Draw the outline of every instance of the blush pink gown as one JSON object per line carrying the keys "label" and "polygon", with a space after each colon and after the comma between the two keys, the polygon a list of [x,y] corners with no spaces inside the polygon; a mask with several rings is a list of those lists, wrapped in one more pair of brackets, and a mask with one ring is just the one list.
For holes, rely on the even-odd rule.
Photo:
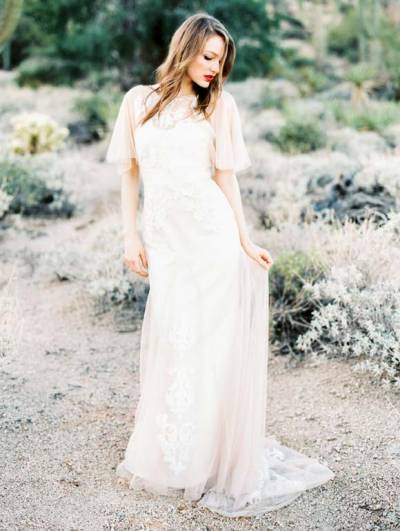
{"label": "blush pink gown", "polygon": [[176,494],[225,516],[252,516],[281,507],[291,502],[306,490],[320,485],[335,476],[330,469],[316,460],[282,445],[265,431],[268,329],[268,272],[242,250],[233,211],[224,193],[212,178],[215,168],[241,171],[251,164],[243,138],[239,113],[233,95],[223,90],[213,114],[207,121],[202,115],[190,115],[197,96],[181,96],[174,99],[161,114],[138,126],[140,115],[159,98],[150,85],[136,85],[126,93],[122,102],[105,159],[117,164],[119,173],[129,170],[131,159],[137,158],[143,189],[142,236],[148,259],[150,288],[142,324],[140,350],[140,398],[136,411],[135,422],[122,462],[118,464],[117,474],[128,479],[130,486],[159,494]]}

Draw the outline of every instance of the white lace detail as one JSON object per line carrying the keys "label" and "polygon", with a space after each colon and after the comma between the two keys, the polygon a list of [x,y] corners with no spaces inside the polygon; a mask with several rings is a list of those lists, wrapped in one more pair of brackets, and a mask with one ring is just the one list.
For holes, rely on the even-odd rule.
{"label": "white lace detail", "polygon": [[[195,113],[194,110],[197,98],[195,95],[184,95],[175,98],[163,109],[159,116],[157,114],[151,118],[153,125],[158,128],[167,129],[173,128],[179,122],[195,121],[204,119],[203,113]],[[141,112],[144,114],[158,101],[159,97],[156,93],[152,92],[147,98],[147,94],[143,99]]]}
{"label": "white lace detail", "polygon": [[173,348],[177,363],[168,372],[172,378],[166,394],[166,403],[168,412],[158,415],[156,420],[160,429],[158,436],[165,461],[174,474],[178,475],[185,471],[190,460],[196,426],[195,422],[189,417],[194,401],[192,379],[194,375],[194,369],[185,362],[185,353],[192,347],[195,340],[194,329],[190,324],[186,312],[182,312],[180,320],[171,327],[168,336],[168,341]]}
{"label": "white lace detail", "polygon": [[165,184],[162,190],[156,187],[148,190],[145,198],[143,210],[143,232],[144,238],[148,241],[156,235],[161,236],[171,209],[178,208],[187,213],[201,225],[203,230],[211,232],[217,232],[223,229],[220,219],[220,214],[215,204],[210,204],[208,192],[202,181],[189,181],[176,186]]}

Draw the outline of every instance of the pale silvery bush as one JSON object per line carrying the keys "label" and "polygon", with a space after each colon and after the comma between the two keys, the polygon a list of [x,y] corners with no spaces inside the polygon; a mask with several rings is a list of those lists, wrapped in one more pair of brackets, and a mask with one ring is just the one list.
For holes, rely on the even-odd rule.
{"label": "pale silvery bush", "polygon": [[45,266],[47,270],[56,274],[59,279],[73,281],[80,285],[83,294],[89,295],[95,303],[96,310],[100,312],[108,311],[115,307],[132,309],[135,315],[142,316],[146,301],[148,289],[148,282],[126,268],[123,261],[123,232],[119,216],[112,215],[105,218],[87,233],[85,240],[77,239],[66,243],[45,255]]}
{"label": "pale silvery bush", "polygon": [[[313,314],[309,330],[297,339],[296,346],[299,350],[317,355],[321,354],[359,360],[354,368],[370,372],[385,383],[393,383],[400,388],[400,289],[399,274],[394,267],[378,272],[376,261],[382,265],[391,256],[394,261],[398,250],[400,222],[400,215],[396,214],[383,228],[375,230],[374,237],[386,242],[386,249],[382,251],[385,256],[379,256],[374,247],[374,238],[370,238],[371,245],[366,245],[358,257],[341,264],[332,265],[325,278],[312,286],[308,286],[319,306]],[[365,266],[366,261],[371,261],[371,266]]]}
{"label": "pale silvery bush", "polygon": [[30,113],[22,113],[13,117],[10,122],[13,127],[13,137],[10,146],[11,153],[20,155],[33,154],[59,150],[64,147],[64,140],[69,133],[67,128],[59,126],[56,121],[49,116],[41,113],[32,112]]}
{"label": "pale silvery bush", "polygon": [[105,310],[110,310],[113,306],[130,307],[138,316],[143,314],[148,288],[148,282],[127,269],[123,262],[123,231],[120,221],[115,224],[101,227],[91,250],[91,259],[88,264],[85,288],[94,299],[99,307]]}
{"label": "pale silvery bush", "polygon": [[371,371],[385,381],[395,383],[400,387],[400,287],[392,282],[382,282],[378,284],[367,284],[364,273],[351,264],[347,267],[333,268],[329,278],[310,287],[316,300],[320,301],[320,307],[314,314],[308,331],[297,339],[297,347],[304,352],[349,358],[356,358],[360,360],[356,368]]}
{"label": "pale silvery bush", "polygon": [[13,198],[12,196],[3,190],[0,189],[0,219],[6,214],[9,208],[9,206]]}

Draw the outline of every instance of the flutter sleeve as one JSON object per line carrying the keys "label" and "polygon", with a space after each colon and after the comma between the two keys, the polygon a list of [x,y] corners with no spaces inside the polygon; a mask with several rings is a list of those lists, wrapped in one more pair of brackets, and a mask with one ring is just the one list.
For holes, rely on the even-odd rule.
{"label": "flutter sleeve", "polygon": [[221,170],[233,170],[235,173],[246,169],[251,166],[251,162],[244,140],[243,136],[240,115],[234,97],[228,92],[223,90],[217,102],[215,109],[211,116],[211,124],[214,130],[214,134],[213,157],[215,168]]}
{"label": "flutter sleeve", "polygon": [[130,165],[132,159],[137,158],[134,134],[136,125],[136,114],[135,109],[137,106],[136,98],[137,100],[139,85],[129,90],[124,96],[120,106],[106,154],[105,161],[111,163],[118,163],[124,165]]}

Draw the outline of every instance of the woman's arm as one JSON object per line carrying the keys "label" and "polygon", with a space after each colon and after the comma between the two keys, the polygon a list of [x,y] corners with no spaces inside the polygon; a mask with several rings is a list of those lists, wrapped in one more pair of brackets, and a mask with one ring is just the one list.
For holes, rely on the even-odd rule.
{"label": "woman's arm", "polygon": [[268,269],[273,263],[272,258],[268,251],[258,246],[252,242],[249,236],[245,219],[241,197],[239,184],[235,173],[231,170],[217,170],[215,172],[214,179],[227,198],[233,210],[238,228],[240,240],[242,247],[247,254],[266,269]]}
{"label": "woman's arm", "polygon": [[232,170],[217,170],[215,172],[214,179],[226,196],[234,212],[239,232],[240,239],[242,246],[246,245],[250,240],[247,229],[243,208],[239,186],[236,175]]}
{"label": "woman's arm", "polygon": [[147,266],[148,268],[147,258],[144,247],[137,229],[137,216],[139,205],[139,191],[140,187],[139,170],[136,159],[131,159],[131,165],[120,164],[118,170],[121,180],[121,208],[123,228],[124,244],[124,259],[129,268],[133,271],[142,276],[147,277],[148,275]]}

